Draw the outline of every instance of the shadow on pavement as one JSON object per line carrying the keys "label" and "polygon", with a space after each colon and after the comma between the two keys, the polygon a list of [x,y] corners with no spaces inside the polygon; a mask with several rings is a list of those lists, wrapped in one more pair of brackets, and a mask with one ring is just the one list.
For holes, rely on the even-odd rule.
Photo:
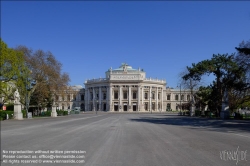
{"label": "shadow on pavement", "polygon": [[250,132],[250,121],[244,120],[231,120],[211,119],[194,117],[190,117],[171,115],[159,115],[157,116],[145,117],[130,119],[131,121],[138,122],[151,123],[155,124],[174,125],[179,126],[188,127],[192,129],[202,129],[206,128],[206,130],[221,131],[227,132],[228,131],[241,131]]}

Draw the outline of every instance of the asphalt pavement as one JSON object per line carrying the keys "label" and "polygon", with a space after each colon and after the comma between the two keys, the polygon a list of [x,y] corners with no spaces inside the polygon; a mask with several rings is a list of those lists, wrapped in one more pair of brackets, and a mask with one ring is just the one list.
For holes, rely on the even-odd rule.
{"label": "asphalt pavement", "polygon": [[10,165],[41,166],[45,165],[86,166],[183,166],[221,166],[250,165],[250,121],[240,120],[223,120],[180,116],[173,114],[122,114],[102,113],[94,114],[91,113],[87,114],[81,114],[71,115],[64,117],[27,119],[19,121],[17,120],[7,120],[1,122],[1,153],[2,165]]}

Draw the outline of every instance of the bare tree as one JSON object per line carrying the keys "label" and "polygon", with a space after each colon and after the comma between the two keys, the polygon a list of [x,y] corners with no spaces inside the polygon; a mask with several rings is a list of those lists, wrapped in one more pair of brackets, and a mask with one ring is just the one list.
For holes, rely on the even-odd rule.
{"label": "bare tree", "polygon": [[57,60],[53,54],[49,51],[46,52],[42,50],[38,50],[34,51],[24,46],[19,46],[15,49],[23,52],[25,56],[25,60],[26,64],[30,70],[32,79],[36,81],[36,85],[34,86],[33,87],[28,96],[32,98],[31,102],[32,102],[38,106],[41,107],[45,106],[48,101],[52,101],[49,99],[52,95],[50,94],[52,94],[59,90],[62,91],[65,89],[67,89],[68,83],[70,80],[69,75],[66,73],[62,73],[62,64]]}

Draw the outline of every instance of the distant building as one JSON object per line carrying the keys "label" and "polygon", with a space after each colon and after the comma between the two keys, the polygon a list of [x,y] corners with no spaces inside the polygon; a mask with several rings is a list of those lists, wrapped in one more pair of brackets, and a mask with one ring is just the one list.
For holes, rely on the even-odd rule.
{"label": "distant building", "polygon": [[146,78],[146,72],[140,69],[134,69],[127,64],[123,63],[119,68],[115,69],[110,68],[105,74],[106,76],[105,78],[101,78],[88,80],[85,81],[85,88],[79,85],[73,86],[69,92],[67,92],[62,96],[56,96],[56,103],[59,109],[72,109],[75,107],[80,107],[82,111],[99,111],[122,112],[136,112],[134,111],[143,112],[163,112],[169,110],[179,110],[181,105],[190,101],[191,97],[190,91],[177,89],[173,89],[166,86],[166,81],[158,79]]}

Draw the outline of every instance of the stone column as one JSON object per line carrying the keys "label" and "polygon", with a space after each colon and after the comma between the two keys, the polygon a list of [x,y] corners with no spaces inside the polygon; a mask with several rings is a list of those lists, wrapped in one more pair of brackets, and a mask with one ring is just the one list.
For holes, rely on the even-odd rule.
{"label": "stone column", "polygon": [[142,97],[142,104],[141,111],[145,111],[144,106],[144,86],[142,86],[141,99]]}
{"label": "stone column", "polygon": [[91,112],[90,107],[90,100],[91,100],[90,96],[91,98],[90,93],[90,88],[88,88],[88,102],[87,100],[88,104],[87,107],[89,112],[90,110]]}
{"label": "stone column", "polygon": [[151,113],[152,109],[152,87],[150,85],[149,98],[149,110]]}
{"label": "stone column", "polygon": [[112,92],[112,85],[110,85],[109,90],[109,110],[112,111],[113,111],[112,102],[113,97]]}
{"label": "stone column", "polygon": [[158,95],[159,97],[158,91],[158,87],[156,87],[156,111],[159,111],[158,108],[159,110],[158,105]]}
{"label": "stone column", "polygon": [[92,99],[93,105],[93,111],[95,111],[95,99],[96,97],[95,92],[95,88],[93,86],[93,101]]}
{"label": "stone column", "polygon": [[101,89],[102,90],[100,85],[99,90],[99,111],[101,111],[102,110],[101,105],[102,94],[101,91],[102,93]]}
{"label": "stone column", "polygon": [[[119,113],[121,111],[122,112],[123,111],[122,98],[122,87],[120,84],[119,89]],[[121,109],[120,110],[120,108],[121,108]]]}
{"label": "stone column", "polygon": [[161,88],[161,113],[163,110],[163,96],[164,98],[163,93],[163,88]]}
{"label": "stone column", "polygon": [[106,90],[106,111],[110,110],[109,105],[109,98],[110,100],[109,88],[111,87],[107,87]]}
{"label": "stone column", "polygon": [[137,107],[137,111],[140,111],[141,106],[140,101],[140,86],[138,85],[137,99],[138,99]]}
{"label": "stone column", "polygon": [[131,107],[132,109],[131,99],[132,95],[131,94],[131,86],[129,86],[128,95],[128,111],[131,112],[132,111]]}

